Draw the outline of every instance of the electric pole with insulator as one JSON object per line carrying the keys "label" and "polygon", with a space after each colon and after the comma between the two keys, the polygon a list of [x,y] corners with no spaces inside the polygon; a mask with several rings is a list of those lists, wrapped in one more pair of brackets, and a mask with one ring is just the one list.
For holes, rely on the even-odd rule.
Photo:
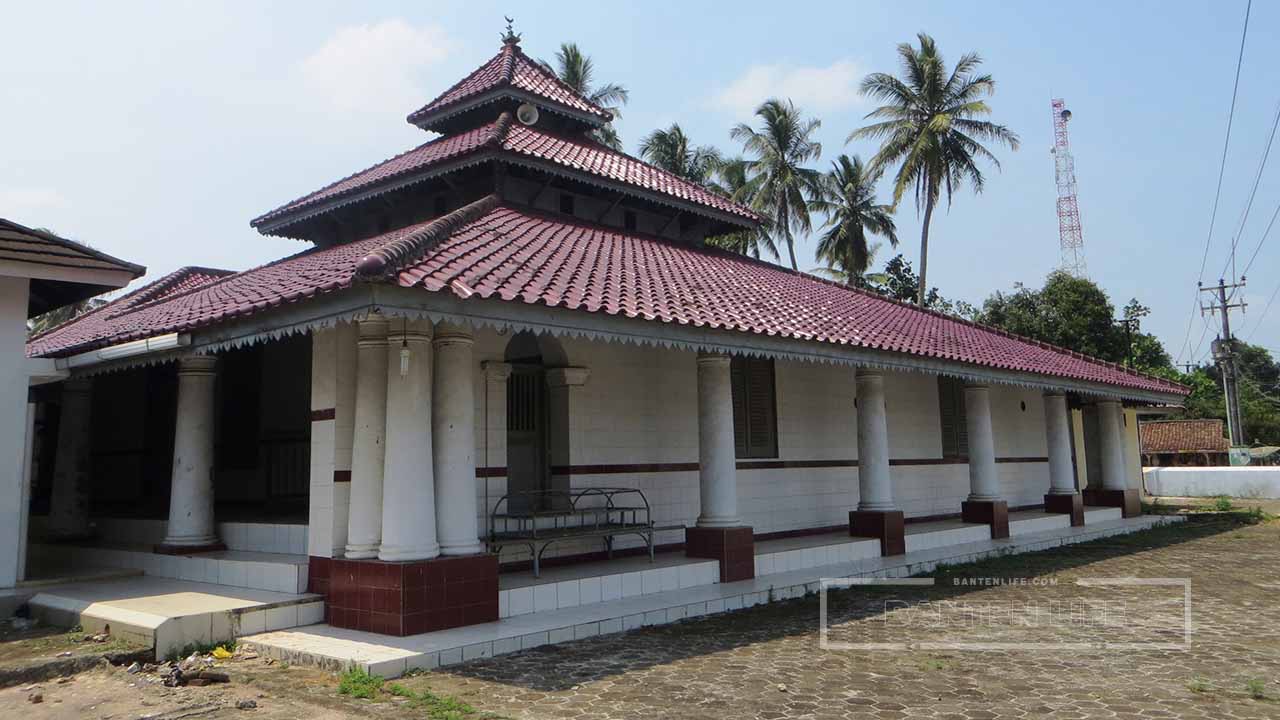
{"label": "electric pole with insulator", "polygon": [[1235,341],[1232,335],[1229,315],[1231,309],[1238,308],[1243,312],[1247,305],[1244,301],[1231,303],[1226,291],[1245,287],[1246,278],[1242,276],[1239,283],[1227,284],[1221,278],[1217,286],[1199,288],[1201,292],[1210,293],[1211,301],[1201,307],[1202,313],[1219,314],[1222,327],[1220,336],[1212,342],[1212,355],[1221,370],[1229,434],[1232,446],[1239,447],[1245,445],[1242,413],[1240,409],[1235,361]]}

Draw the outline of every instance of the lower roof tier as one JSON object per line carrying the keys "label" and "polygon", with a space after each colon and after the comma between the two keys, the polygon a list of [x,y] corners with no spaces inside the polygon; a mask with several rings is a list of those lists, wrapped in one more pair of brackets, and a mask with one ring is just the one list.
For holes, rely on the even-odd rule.
{"label": "lower roof tier", "polygon": [[29,356],[66,356],[123,342],[174,332],[189,332],[364,283],[386,284],[450,295],[464,303],[487,299],[741,333],[865,349],[1174,396],[1186,395],[1186,387],[1073,352],[710,247],[690,246],[505,205],[491,195],[439,218],[336,247],[309,250],[264,266],[220,278],[165,298],[114,312],[93,312],[30,341]]}

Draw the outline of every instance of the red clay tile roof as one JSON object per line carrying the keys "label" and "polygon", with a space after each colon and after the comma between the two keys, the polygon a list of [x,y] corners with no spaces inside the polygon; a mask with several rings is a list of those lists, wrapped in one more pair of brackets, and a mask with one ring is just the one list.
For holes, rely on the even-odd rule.
{"label": "red clay tile roof", "polygon": [[1219,419],[1194,419],[1144,422],[1140,424],[1141,452],[1148,453],[1205,452],[1223,453],[1228,452],[1230,447],[1228,439],[1224,435],[1223,421]]}
{"label": "red clay tile roof", "polygon": [[513,88],[524,91],[556,107],[572,111],[576,114],[590,117],[601,123],[610,121],[613,117],[607,110],[592,102],[557,78],[553,73],[523,53],[517,44],[506,42],[498,54],[428,104],[408,116],[408,122],[428,130],[436,120],[464,101],[501,88]]}
{"label": "red clay tile roof", "polygon": [[504,153],[509,156],[598,177],[614,183],[635,187],[648,192],[716,210],[754,223],[760,220],[751,210],[671,173],[632,157],[612,150],[586,137],[573,138],[549,133],[511,121],[508,113],[503,113],[496,121],[457,135],[439,138],[367,169],[354,174],[259,217],[251,222],[255,226],[302,209],[397,182],[429,168],[486,149]]}
{"label": "red clay tile roof", "polygon": [[32,355],[66,355],[94,347],[177,331],[186,331],[353,285],[358,264],[368,276],[367,255],[380,258],[374,279],[468,298],[475,296],[663,322],[869,348],[1153,392],[1185,395],[1183,386],[1042,344],[719,250],[688,246],[499,205],[491,195],[438,219],[329,249],[315,249],[108,317],[97,315],[77,320],[29,344]]}

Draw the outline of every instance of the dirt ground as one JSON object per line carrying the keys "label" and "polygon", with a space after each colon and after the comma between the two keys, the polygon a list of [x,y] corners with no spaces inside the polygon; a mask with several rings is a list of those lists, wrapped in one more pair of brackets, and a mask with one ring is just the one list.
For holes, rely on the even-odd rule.
{"label": "dirt ground", "polygon": [[[830,640],[847,642],[1000,641],[1007,645],[982,652],[962,649],[822,650],[818,641],[819,599],[810,597],[729,614],[560,645],[454,666],[373,687],[372,700],[339,695],[339,676],[249,656],[219,663],[232,682],[204,687],[165,688],[156,676],[103,665],[68,677],[0,689],[0,718],[141,718],[167,720],[186,718],[591,718],[945,718],[949,720],[992,720],[996,718],[1280,718],[1280,522],[1240,512],[1192,515],[1186,524],[1042,552],[941,569],[932,588],[858,588],[829,595]],[[895,622],[882,611],[887,598],[916,608],[949,603],[1033,605],[1048,591],[1071,601],[1093,602],[1096,589],[1074,583],[1081,578],[1189,578],[1193,624],[1189,644],[1182,646],[1181,587],[1122,594],[1123,623],[1035,627],[1018,622],[915,627]],[[62,652],[76,637],[59,635],[60,641],[0,637],[0,669]],[[1020,643],[1082,641],[1085,646],[1049,650],[1012,647]],[[1161,501],[1156,512],[1178,512],[1175,502]],[[256,708],[236,709],[242,700],[253,700]],[[1118,649],[1115,642],[1153,645]]]}

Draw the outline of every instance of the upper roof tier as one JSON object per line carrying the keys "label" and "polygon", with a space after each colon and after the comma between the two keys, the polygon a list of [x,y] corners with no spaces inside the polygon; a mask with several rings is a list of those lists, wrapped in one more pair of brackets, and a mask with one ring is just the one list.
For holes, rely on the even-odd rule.
{"label": "upper roof tier", "polygon": [[509,35],[498,54],[432,101],[407,117],[409,122],[425,130],[437,130],[442,123],[450,118],[479,106],[506,98],[534,104],[596,127],[612,120],[612,114],[557,78],[553,72],[523,53],[516,37]]}
{"label": "upper roof tier", "polygon": [[759,217],[749,209],[674,174],[607,147],[584,135],[576,137],[556,134],[513,121],[509,113],[503,113],[498,119],[459,134],[444,136],[347,177],[254,219],[251,224],[265,233],[321,212],[378,195],[459,167],[483,161],[489,153],[509,162],[532,166],[554,174],[574,176],[671,206],[708,210],[723,220],[748,227],[759,223]]}

